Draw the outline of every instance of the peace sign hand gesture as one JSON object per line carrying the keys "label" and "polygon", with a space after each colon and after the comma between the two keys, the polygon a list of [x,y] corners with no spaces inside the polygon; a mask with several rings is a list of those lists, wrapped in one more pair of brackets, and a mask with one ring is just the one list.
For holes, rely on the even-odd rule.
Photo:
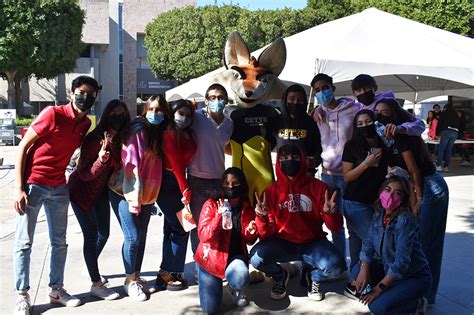
{"label": "peace sign hand gesture", "polygon": [[266,201],[266,195],[264,191],[263,196],[263,200],[259,200],[261,199],[259,197],[256,191],[255,194],[255,195],[257,203],[256,206],[255,211],[258,217],[263,217],[268,215],[268,207]]}
{"label": "peace sign hand gesture", "polygon": [[327,214],[331,215],[332,214],[336,211],[336,204],[335,200],[337,195],[337,191],[335,191],[332,195],[330,199],[329,200],[329,195],[327,189],[325,192],[325,197],[324,195],[325,200],[323,208],[323,211]]}
{"label": "peace sign hand gesture", "polygon": [[98,154],[99,159],[102,163],[106,163],[109,159],[110,155],[110,153],[108,150],[109,140],[106,136],[102,142],[102,145],[100,150]]}
{"label": "peace sign hand gesture", "polygon": [[224,202],[222,198],[220,199],[218,199],[217,202],[218,207],[217,212],[219,215],[223,213],[225,209],[224,206]]}

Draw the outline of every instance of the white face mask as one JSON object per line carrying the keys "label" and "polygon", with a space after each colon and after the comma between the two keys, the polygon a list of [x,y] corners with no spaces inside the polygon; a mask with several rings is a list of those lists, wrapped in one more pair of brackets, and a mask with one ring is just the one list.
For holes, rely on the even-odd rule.
{"label": "white face mask", "polygon": [[192,122],[191,118],[181,115],[177,112],[174,115],[174,121],[178,127],[178,128],[183,129],[184,129],[191,125]]}

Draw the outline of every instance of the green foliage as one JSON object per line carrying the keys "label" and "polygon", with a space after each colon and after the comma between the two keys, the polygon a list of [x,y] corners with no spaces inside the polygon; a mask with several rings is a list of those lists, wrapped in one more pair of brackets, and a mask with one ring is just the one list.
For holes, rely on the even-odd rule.
{"label": "green foliage", "polygon": [[33,118],[31,117],[17,117],[16,120],[16,126],[30,126],[33,120]]}

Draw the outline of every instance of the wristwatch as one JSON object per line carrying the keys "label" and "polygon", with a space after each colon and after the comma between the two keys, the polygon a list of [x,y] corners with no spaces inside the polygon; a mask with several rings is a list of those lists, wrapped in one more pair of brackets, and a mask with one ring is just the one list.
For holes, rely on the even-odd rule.
{"label": "wristwatch", "polygon": [[382,291],[384,291],[386,288],[386,286],[382,283],[381,282],[378,284],[378,288]]}

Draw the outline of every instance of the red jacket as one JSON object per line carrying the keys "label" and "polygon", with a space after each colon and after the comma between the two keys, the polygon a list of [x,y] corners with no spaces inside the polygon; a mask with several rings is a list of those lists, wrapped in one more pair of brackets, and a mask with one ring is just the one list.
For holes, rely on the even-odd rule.
{"label": "red jacket", "polygon": [[307,175],[307,170],[306,159],[301,151],[301,164],[298,173],[292,181],[282,172],[279,161],[276,165],[277,180],[266,188],[264,192],[269,210],[268,216],[263,217],[257,216],[256,221],[258,233],[262,239],[267,239],[274,236],[296,243],[306,243],[325,238],[326,233],[322,229],[323,222],[332,231],[338,231],[342,226],[342,216],[337,211],[330,215],[323,212],[324,198],[325,191],[329,189],[326,184],[314,178]]}
{"label": "red jacket", "polygon": [[[226,230],[222,229],[222,215],[217,212],[218,208],[216,200],[208,199],[204,204],[201,212],[198,227],[198,234],[200,241],[196,252],[194,256],[195,261],[210,274],[223,279],[225,276],[225,270],[228,260],[230,246],[231,230]],[[246,228],[251,221],[255,219],[255,211],[248,202],[244,202],[241,216],[242,236],[242,246],[245,256],[248,257],[247,247],[246,244],[252,245],[258,237],[257,233],[252,235],[247,232]]]}

